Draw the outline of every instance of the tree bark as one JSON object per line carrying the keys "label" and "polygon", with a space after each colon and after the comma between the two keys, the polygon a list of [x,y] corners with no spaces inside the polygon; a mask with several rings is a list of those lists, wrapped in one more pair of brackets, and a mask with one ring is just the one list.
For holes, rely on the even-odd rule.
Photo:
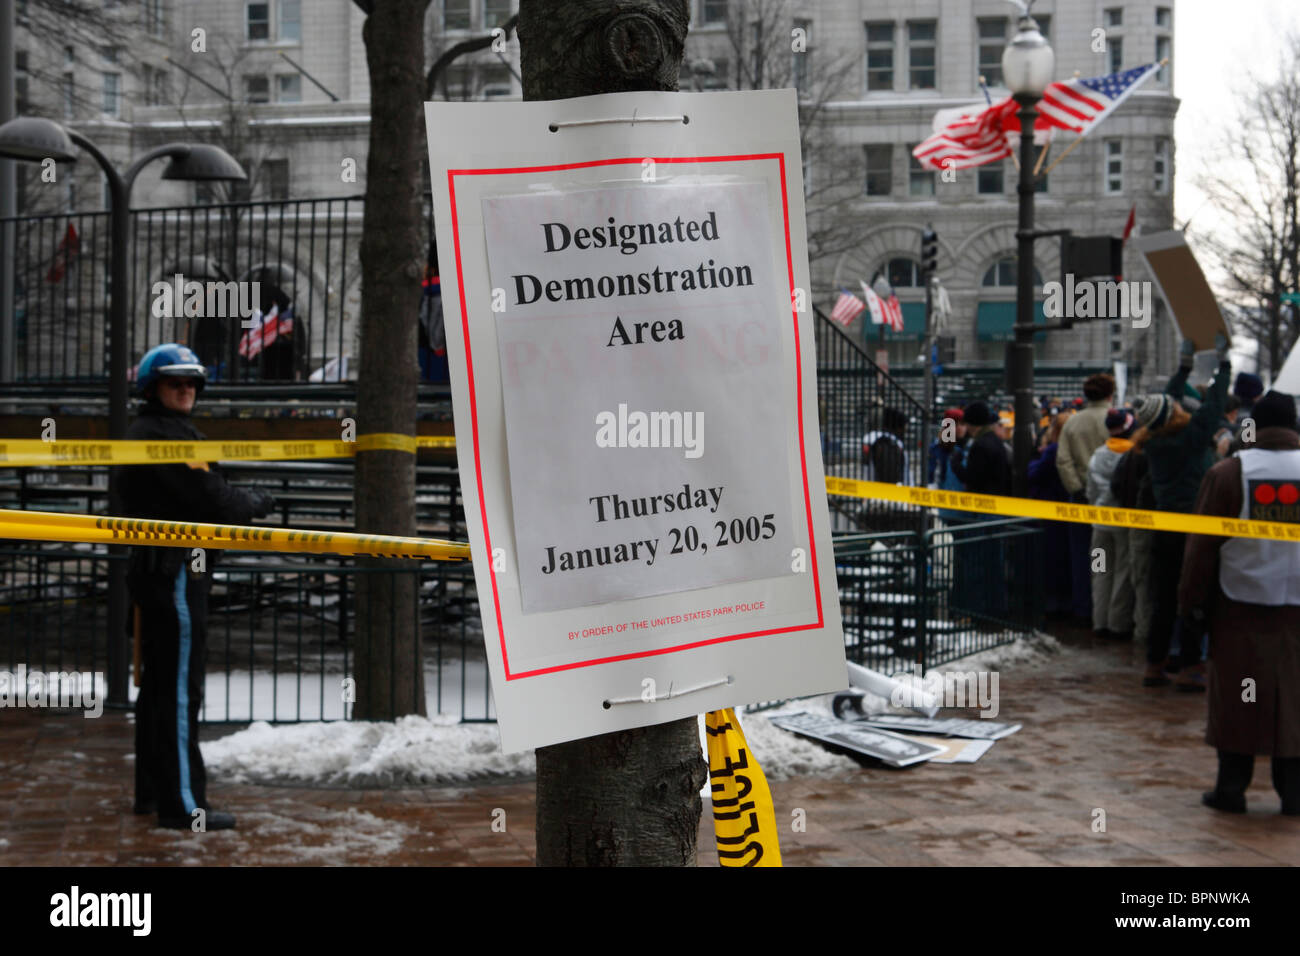
{"label": "tree bark", "polygon": [[[418,372],[418,313],[422,277],[421,162],[423,143],[424,19],[429,0],[379,0],[365,21],[363,31],[371,88],[371,113],[363,227],[360,249],[362,276],[361,349],[357,397],[357,436],[379,432],[415,436]],[[362,719],[393,719],[400,715],[426,713],[417,612],[417,562],[388,559],[359,559],[356,583],[356,699],[352,715]],[[378,448],[357,452],[354,492],[356,527],[359,532],[411,536],[415,534],[415,452]]]}
{"label": "tree bark", "polygon": [[[702,803],[699,792],[707,776],[695,717],[537,749],[537,863],[544,866],[694,866]],[[601,93],[642,90],[676,91],[689,17],[687,0],[620,0],[598,4],[566,0],[521,0],[518,25],[524,97],[528,100],[558,99]]]}

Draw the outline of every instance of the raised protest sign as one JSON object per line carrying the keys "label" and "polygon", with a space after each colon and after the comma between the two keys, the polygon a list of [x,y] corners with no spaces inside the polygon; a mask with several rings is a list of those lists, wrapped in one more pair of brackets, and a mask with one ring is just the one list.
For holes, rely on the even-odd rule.
{"label": "raised protest sign", "polygon": [[534,103],[426,104],[460,469],[484,630],[504,749],[517,750],[761,700],[830,691],[845,686],[844,655],[819,445],[813,344],[795,100],[785,91],[736,94],[631,93]]}
{"label": "raised protest sign", "polygon": [[1199,351],[1213,349],[1216,334],[1221,333],[1231,341],[1230,331],[1206,278],[1182,232],[1174,230],[1135,237],[1131,242],[1143,257],[1159,290],[1171,313],[1182,337],[1191,340]]}

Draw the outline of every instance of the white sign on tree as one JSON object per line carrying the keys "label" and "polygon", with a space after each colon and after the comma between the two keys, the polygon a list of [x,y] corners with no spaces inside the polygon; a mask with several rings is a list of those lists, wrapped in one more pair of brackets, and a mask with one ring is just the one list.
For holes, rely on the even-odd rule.
{"label": "white sign on tree", "polygon": [[[620,94],[544,103],[426,104],[436,215],[444,274],[443,289],[461,472],[485,636],[504,748],[516,750],[750,702],[833,690],[845,685],[844,655],[819,445],[811,312],[798,310],[808,279],[794,98],[783,93]],[[762,131],[741,116],[763,116]]]}

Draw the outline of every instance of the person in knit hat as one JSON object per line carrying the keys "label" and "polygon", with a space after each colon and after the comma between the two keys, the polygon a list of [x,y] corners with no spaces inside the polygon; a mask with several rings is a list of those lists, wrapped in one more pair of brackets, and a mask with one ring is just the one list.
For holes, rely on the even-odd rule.
{"label": "person in knit hat", "polygon": [[[1098,636],[1126,640],[1131,639],[1133,627],[1134,587],[1125,529],[1093,524],[1091,540],[1092,627]],[[1109,437],[1092,455],[1088,466],[1087,493],[1089,505],[1115,508],[1118,504],[1111,483],[1118,461],[1134,446],[1131,437],[1136,426],[1134,415],[1126,409],[1113,408],[1106,414],[1105,423]]]}
{"label": "person in knit hat", "polygon": [[[1219,359],[1218,369],[1200,407],[1192,414],[1178,404],[1193,365],[1195,346],[1189,339],[1180,349],[1180,366],[1162,394],[1139,396],[1132,401],[1139,429],[1132,440],[1143,449],[1156,510],[1185,514],[1194,511],[1201,480],[1214,462],[1214,433],[1224,412],[1231,373],[1227,338],[1221,334],[1214,340]],[[1182,567],[1186,533],[1159,530],[1153,534],[1150,579],[1152,613],[1143,686],[1162,686],[1171,683],[1165,668],[1177,626],[1179,630],[1181,667],[1176,688],[1185,691],[1204,691],[1206,685],[1201,653],[1202,633],[1190,631],[1185,620],[1181,622],[1177,614],[1178,582]]]}
{"label": "person in knit hat", "polygon": [[1241,403],[1240,418],[1251,417],[1251,412],[1255,403],[1264,391],[1262,379],[1258,375],[1246,372],[1240,372],[1235,380],[1232,393]]}
{"label": "person in knit hat", "polygon": [[[1195,627],[1208,625],[1209,641],[1207,743],[1218,751],[1218,776],[1214,789],[1202,795],[1203,804],[1224,812],[1244,813],[1256,755],[1272,757],[1272,781],[1285,815],[1300,815],[1300,636],[1300,542],[1189,534],[1178,591],[1179,613]],[[1293,397],[1270,391],[1255,402],[1256,438],[1236,456],[1215,464],[1206,475],[1196,503],[1197,514],[1300,524],[1300,436]]]}

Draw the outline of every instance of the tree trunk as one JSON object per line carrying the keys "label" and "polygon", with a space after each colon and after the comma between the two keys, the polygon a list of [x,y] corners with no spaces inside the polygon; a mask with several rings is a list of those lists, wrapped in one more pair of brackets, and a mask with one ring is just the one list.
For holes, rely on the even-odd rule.
{"label": "tree trunk", "polygon": [[[379,0],[362,27],[371,86],[371,112],[363,228],[360,250],[362,277],[361,347],[356,430],[358,436],[377,432],[415,436],[418,372],[417,322],[422,277],[421,159],[425,146],[423,114],[424,20],[429,0]],[[417,562],[358,558],[356,576],[356,699],[352,715],[362,719],[391,719],[404,714],[425,714],[424,692],[417,613]],[[415,452],[378,448],[357,452],[354,492],[356,527],[359,532],[415,536]]]}
{"label": "tree trunk", "polygon": [[[545,866],[694,865],[702,802],[699,795],[708,771],[701,754],[696,718],[634,729],[537,749],[537,862]],[[616,0],[601,5],[568,0],[521,0],[518,29],[525,100],[559,99],[600,93],[641,90],[676,91],[689,16],[687,0]]]}

